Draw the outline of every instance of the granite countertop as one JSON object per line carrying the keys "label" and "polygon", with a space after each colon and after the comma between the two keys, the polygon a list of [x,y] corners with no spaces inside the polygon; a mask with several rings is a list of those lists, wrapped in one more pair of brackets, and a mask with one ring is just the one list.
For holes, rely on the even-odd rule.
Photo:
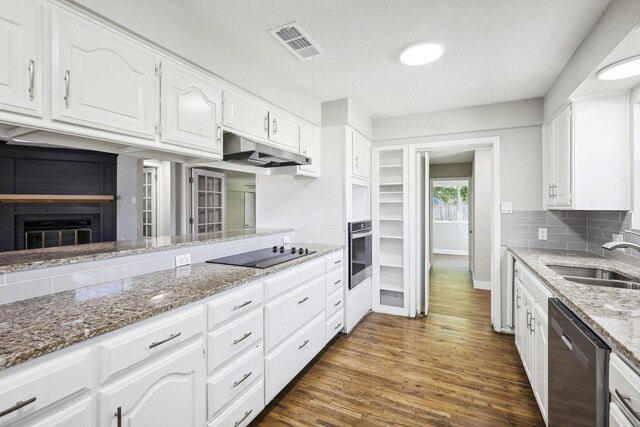
{"label": "granite countertop", "polygon": [[550,269],[546,265],[557,265],[600,268],[610,270],[633,278],[640,282],[640,268],[586,252],[542,249],[532,249],[509,247],[513,255],[527,267],[567,306],[611,346],[612,346],[640,371],[640,291],[581,284],[569,281]]}
{"label": "granite countertop", "polygon": [[310,244],[303,245],[318,252],[266,269],[261,269],[203,263],[152,273],[2,305],[0,311],[0,371],[32,359],[109,332],[185,305],[198,301],[248,282],[254,281],[342,249],[343,246]]}
{"label": "granite countertop", "polygon": [[257,237],[294,231],[290,229],[267,229],[245,228],[247,229],[232,230],[208,233],[161,237],[130,241],[118,241],[80,245],[16,251],[0,253],[0,273],[5,273],[91,261],[141,254],[160,251]]}

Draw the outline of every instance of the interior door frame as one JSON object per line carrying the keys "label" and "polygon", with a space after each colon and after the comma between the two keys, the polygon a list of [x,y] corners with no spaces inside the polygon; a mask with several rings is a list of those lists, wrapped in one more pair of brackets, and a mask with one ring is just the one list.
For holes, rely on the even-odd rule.
{"label": "interior door frame", "polygon": [[[483,148],[490,148],[492,153],[492,185],[493,195],[491,205],[491,300],[491,322],[494,330],[498,332],[502,331],[501,318],[501,288],[500,281],[501,275],[500,258],[501,233],[500,208],[500,136],[493,137],[446,140],[431,142],[419,142],[408,144],[409,166],[409,193],[415,197],[409,197],[409,223],[410,229],[415,230],[417,225],[417,215],[418,185],[417,157],[419,152],[431,151],[472,150]],[[410,268],[410,283],[415,284],[409,287],[409,307],[417,310],[418,282],[418,237],[410,232],[409,238]],[[417,313],[411,313],[412,317]]]}
{"label": "interior door frame", "polygon": [[[472,213],[471,211],[472,201],[471,197],[472,177],[458,177],[436,178],[431,178],[429,175],[428,180],[428,186],[429,214],[428,220],[430,236],[430,240],[428,245],[429,249],[427,254],[429,255],[429,267],[431,267],[433,252],[432,242],[433,238],[433,183],[439,181],[454,181],[458,180],[463,181],[467,181],[467,186],[469,190],[469,199],[468,204],[469,206],[468,234],[467,239],[472,240],[470,236],[473,234],[469,233],[471,230],[471,219]],[[471,258],[471,253],[472,249],[470,245],[468,247],[468,257]]]}

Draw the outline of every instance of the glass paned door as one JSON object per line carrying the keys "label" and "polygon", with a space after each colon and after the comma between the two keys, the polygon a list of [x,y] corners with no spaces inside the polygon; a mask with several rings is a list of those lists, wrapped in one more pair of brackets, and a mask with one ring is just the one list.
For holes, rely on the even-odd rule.
{"label": "glass paned door", "polygon": [[193,187],[193,212],[192,216],[194,233],[204,233],[220,231],[224,230],[224,202],[225,178],[223,173],[216,172],[199,169],[192,169]]}
{"label": "glass paned door", "polygon": [[152,237],[156,237],[156,179],[157,175],[155,167],[145,167],[143,170],[143,183],[142,206],[142,225],[143,237],[147,238]]}

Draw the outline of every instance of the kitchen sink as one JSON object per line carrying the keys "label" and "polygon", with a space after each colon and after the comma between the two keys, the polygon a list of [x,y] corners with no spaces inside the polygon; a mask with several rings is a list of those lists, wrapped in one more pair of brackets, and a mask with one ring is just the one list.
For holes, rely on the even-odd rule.
{"label": "kitchen sink", "polygon": [[626,289],[640,289],[640,284],[634,279],[629,277],[609,270],[596,268],[576,267],[553,265],[546,266],[569,281],[590,285]]}

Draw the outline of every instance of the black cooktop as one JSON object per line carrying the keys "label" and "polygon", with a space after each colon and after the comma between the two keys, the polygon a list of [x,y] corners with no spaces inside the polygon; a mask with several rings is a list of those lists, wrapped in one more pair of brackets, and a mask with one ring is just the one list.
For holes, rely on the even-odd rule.
{"label": "black cooktop", "polygon": [[297,248],[293,247],[289,249],[282,247],[274,246],[271,248],[267,248],[206,261],[208,263],[231,265],[259,268],[263,269],[312,254],[317,252],[306,248]]}

